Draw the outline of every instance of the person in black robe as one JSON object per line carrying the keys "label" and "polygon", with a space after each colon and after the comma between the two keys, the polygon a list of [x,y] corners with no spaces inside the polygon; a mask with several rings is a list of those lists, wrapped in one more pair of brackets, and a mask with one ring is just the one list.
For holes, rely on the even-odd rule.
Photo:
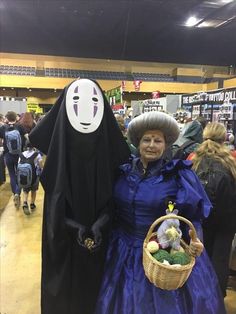
{"label": "person in black robe", "polygon": [[41,176],[41,182],[45,192],[43,219],[42,252],[41,307],[43,314],[93,314],[102,277],[112,212],[113,208],[112,191],[115,173],[118,166],[128,160],[130,152],[116,121],[110,106],[99,85],[94,81],[86,79],[78,79],[65,88],[53,107],[50,111],[37,125],[28,136],[34,146],[47,155],[43,172]]}

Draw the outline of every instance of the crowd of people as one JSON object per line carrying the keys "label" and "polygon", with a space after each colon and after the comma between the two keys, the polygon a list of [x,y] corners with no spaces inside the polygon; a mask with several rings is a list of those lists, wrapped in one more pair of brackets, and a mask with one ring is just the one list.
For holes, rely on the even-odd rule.
{"label": "crowd of people", "polygon": [[[201,117],[195,120],[188,120],[181,131],[175,118],[168,113],[156,111],[144,113],[132,119],[126,127],[123,117],[113,114],[110,106],[101,88],[95,81],[80,79],[73,82],[66,87],[49,113],[37,124],[30,113],[25,113],[18,122],[16,113],[9,111],[0,127],[0,137],[3,143],[5,164],[8,170],[15,206],[19,209],[21,189],[24,193],[23,210],[27,216],[36,208],[35,200],[40,178],[45,193],[43,221],[41,303],[42,314],[142,314],[146,313],[155,314],[222,314],[226,313],[224,303],[227,285],[231,247],[236,230],[236,164],[233,134],[228,134],[225,126],[217,122],[207,122]],[[189,246],[188,254],[195,259],[195,264],[189,277],[183,286],[173,290],[165,290],[151,283],[145,274],[142,258],[144,241],[150,227],[156,219],[166,215],[169,203],[174,204],[176,213],[191,222],[197,233],[196,238],[186,225],[180,224],[182,237]],[[37,170],[30,185],[24,186],[18,173],[19,164],[26,163],[25,159],[31,160]],[[20,136],[20,152],[17,151],[17,141],[15,137],[15,152],[9,144],[10,131],[17,131]],[[47,157],[43,168],[42,154]],[[30,205],[28,201],[28,193],[31,192]]]}
{"label": "crowd of people", "polygon": [[[1,165],[1,176],[5,182],[5,167],[6,167],[9,175],[11,188],[13,195],[14,206],[19,209],[21,202],[21,195],[22,189],[24,194],[22,208],[26,215],[30,215],[32,211],[36,209],[35,201],[39,183],[39,176],[43,167],[42,157],[39,152],[35,155],[35,150],[29,142],[28,135],[35,126],[36,122],[32,113],[26,112],[20,115],[13,111],[8,111],[5,116],[1,115],[0,134],[0,143],[3,150],[2,154],[3,156],[3,162]],[[33,155],[34,158],[31,163],[31,172],[33,173],[28,172],[28,178],[26,173],[21,173],[19,169],[19,164],[22,163],[24,158],[25,162],[30,164]],[[26,180],[31,178],[31,182],[21,184],[22,180]],[[31,193],[30,207],[28,204],[28,194]],[[23,169],[24,172],[28,170]]]}

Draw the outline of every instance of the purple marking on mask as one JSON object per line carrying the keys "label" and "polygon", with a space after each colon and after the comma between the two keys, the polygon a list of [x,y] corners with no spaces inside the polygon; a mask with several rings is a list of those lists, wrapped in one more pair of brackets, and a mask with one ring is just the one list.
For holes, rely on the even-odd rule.
{"label": "purple marking on mask", "polygon": [[74,110],[77,117],[78,115],[78,105],[76,104],[74,104]]}
{"label": "purple marking on mask", "polygon": [[94,112],[93,116],[95,117],[95,116],[97,112],[98,106],[94,106]]}
{"label": "purple marking on mask", "polygon": [[[93,116],[95,117],[95,116],[97,112],[98,106],[96,105],[94,105],[94,112]],[[95,87],[93,87],[93,91],[94,95],[97,95],[97,91],[96,91]]]}
{"label": "purple marking on mask", "polygon": [[[74,104],[74,110],[77,117],[78,115],[78,105],[76,104]],[[78,92],[78,86],[76,86],[75,90],[74,88],[74,93],[77,94]],[[74,98],[76,98],[75,96]]]}
{"label": "purple marking on mask", "polygon": [[74,91],[74,93],[78,93],[78,87],[77,85]]}

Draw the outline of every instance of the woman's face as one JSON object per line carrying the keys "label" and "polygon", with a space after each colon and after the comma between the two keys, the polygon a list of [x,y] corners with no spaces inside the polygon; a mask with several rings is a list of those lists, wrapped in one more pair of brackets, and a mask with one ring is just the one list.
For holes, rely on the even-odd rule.
{"label": "woman's face", "polygon": [[139,150],[142,162],[145,167],[148,163],[159,159],[162,155],[165,149],[165,141],[164,136],[162,132],[158,130],[150,130],[145,132],[140,141],[139,148]]}

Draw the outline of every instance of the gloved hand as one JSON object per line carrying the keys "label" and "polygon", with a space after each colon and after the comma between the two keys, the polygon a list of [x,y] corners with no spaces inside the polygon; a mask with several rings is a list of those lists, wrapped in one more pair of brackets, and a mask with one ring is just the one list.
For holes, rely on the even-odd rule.
{"label": "gloved hand", "polygon": [[78,228],[77,237],[76,239],[79,245],[83,247],[87,248],[85,244],[84,243],[84,242],[87,237],[87,228],[84,226],[80,224],[78,224]]}
{"label": "gloved hand", "polygon": [[109,218],[108,214],[104,214],[100,217],[99,217],[97,221],[92,225],[91,230],[91,234],[93,238],[94,242],[93,247],[92,245],[91,251],[95,251],[98,250],[102,243],[102,233],[101,231],[102,229],[105,225],[108,222]]}
{"label": "gloved hand", "polygon": [[91,246],[91,251],[95,251],[99,248],[102,243],[102,234],[100,228],[94,225],[93,225],[91,229],[91,233],[93,238],[94,243],[92,247]]}
{"label": "gloved hand", "polygon": [[85,239],[87,238],[88,232],[87,227],[83,226],[85,225],[80,224],[73,220],[69,218],[66,218],[66,225],[70,231],[74,233],[76,235],[76,239],[79,245],[87,249],[87,247],[84,243]]}

